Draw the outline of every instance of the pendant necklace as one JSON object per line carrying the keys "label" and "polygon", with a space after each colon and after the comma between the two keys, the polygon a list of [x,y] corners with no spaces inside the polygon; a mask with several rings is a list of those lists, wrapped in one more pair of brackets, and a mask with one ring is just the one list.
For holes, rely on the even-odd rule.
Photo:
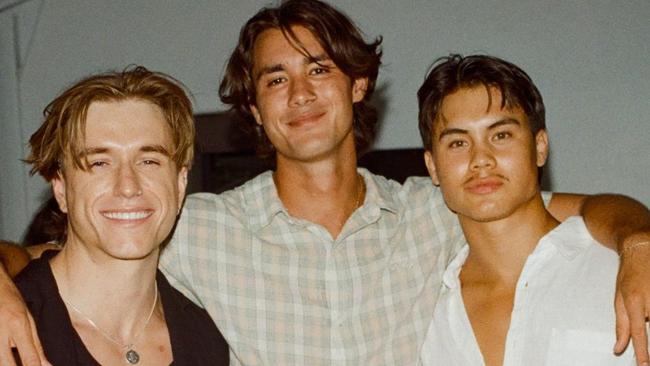
{"label": "pendant necklace", "polygon": [[124,357],[129,364],[136,364],[140,361],[140,356],[138,352],[133,349],[137,340],[149,323],[153,314],[158,298],[158,294],[157,283],[155,283],[155,291],[153,304],[145,322],[143,326],[134,336],[131,343],[127,344],[121,343],[108,333],[101,329],[96,323],[70,303],[64,300],[62,301],[74,311],[81,316],[95,329],[108,340],[126,351]]}

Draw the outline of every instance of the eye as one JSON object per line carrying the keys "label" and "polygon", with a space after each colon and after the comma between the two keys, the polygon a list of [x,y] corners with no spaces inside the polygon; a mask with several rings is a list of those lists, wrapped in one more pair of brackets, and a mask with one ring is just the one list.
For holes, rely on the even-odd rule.
{"label": "eye", "polygon": [[462,147],[467,146],[467,142],[463,140],[452,140],[448,145],[448,147],[453,149]]}
{"label": "eye", "polygon": [[148,159],[141,162],[145,165],[160,165],[160,163],[158,161],[150,159]]}
{"label": "eye", "polygon": [[108,166],[108,162],[104,161],[92,161],[88,162],[89,169],[99,168]]}
{"label": "eye", "polygon": [[512,137],[512,135],[510,132],[506,131],[499,131],[501,132],[497,132],[493,137],[494,140],[503,140]]}
{"label": "eye", "polygon": [[286,78],[282,77],[277,77],[279,78],[275,78],[268,81],[266,85],[268,86],[266,87],[270,87],[278,85],[284,82]]}
{"label": "eye", "polygon": [[319,65],[310,70],[310,74],[313,75],[318,75],[322,74],[329,73],[330,69],[329,67],[323,65]]}

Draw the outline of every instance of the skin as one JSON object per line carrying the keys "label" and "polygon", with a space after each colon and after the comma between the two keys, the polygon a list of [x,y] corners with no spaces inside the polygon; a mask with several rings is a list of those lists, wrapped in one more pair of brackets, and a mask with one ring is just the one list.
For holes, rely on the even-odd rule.
{"label": "skin", "polygon": [[[313,63],[295,48],[291,41],[271,36],[278,46],[273,49],[264,45],[266,36],[257,38],[254,59],[257,72],[271,69],[265,66],[279,67],[281,73],[286,73],[278,82],[290,85],[286,91],[282,85],[280,94],[265,92],[256,75],[256,104],[250,106],[257,121],[262,124],[276,147],[277,168],[274,177],[279,197],[291,215],[324,227],[335,240],[344,224],[364,199],[364,186],[356,171],[356,153],[350,132],[339,134],[340,129],[329,124],[313,129],[312,120],[343,126],[352,125],[352,120],[342,116],[352,115],[349,107],[336,114],[341,117],[332,119],[328,111],[325,115],[309,115],[310,111],[322,111],[315,106],[328,105],[328,109],[338,110],[339,103],[350,105],[362,98],[367,84],[365,79],[353,80],[343,74],[348,83],[341,86],[330,78],[317,84],[316,75],[297,71]],[[555,217],[561,218],[582,213],[592,234],[603,242],[620,248],[646,238],[650,229],[645,224],[650,218],[646,208],[632,200],[619,197],[602,198],[555,194],[548,208]],[[648,267],[643,264],[628,264],[620,281],[626,284],[625,304],[617,318],[626,319],[620,329],[620,346],[625,346],[627,330],[632,325],[637,331],[635,341],[645,336],[643,319],[639,320],[647,308],[645,299],[650,299],[650,288],[637,284],[646,284],[650,274],[642,271]],[[19,323],[6,332],[0,327],[0,340],[15,341],[26,354],[37,356],[37,341],[27,337],[34,334],[26,323],[23,306],[19,296],[0,296],[0,324]],[[298,26],[292,28],[312,56],[322,55],[322,49],[311,33]],[[298,121],[306,116],[304,129],[283,126],[281,116],[298,116]],[[331,88],[339,95],[349,96],[332,105],[324,104],[323,98],[329,98],[325,92]],[[0,294],[12,294],[13,288],[0,269]],[[592,207],[597,211],[603,206],[605,213],[594,224],[587,218],[594,215]],[[610,214],[619,212],[627,219],[633,216],[639,218],[634,222],[616,219]],[[644,340],[634,346],[647,358]],[[301,116],[296,110],[300,105],[307,114]],[[638,258],[650,258],[649,252]],[[280,53],[283,57],[269,61]],[[632,319],[627,318],[626,309],[631,315]],[[269,101],[279,95],[273,104]],[[293,144],[295,138],[301,144]],[[0,244],[0,255],[4,249]],[[301,102],[291,104],[290,100]]]}
{"label": "skin", "polygon": [[257,123],[262,126],[276,149],[277,168],[274,177],[280,198],[285,206],[293,216],[305,219],[324,226],[334,238],[338,236],[344,224],[363,199],[363,182],[356,174],[356,154],[353,129],[353,104],[363,99],[367,85],[367,79],[352,80],[335,65],[309,30],[296,25],[292,30],[310,56],[304,54],[277,29],[270,29],[261,33],[255,42],[253,74],[256,92],[256,104],[250,106]]}
{"label": "skin", "polygon": [[[62,251],[50,262],[61,296],[113,337],[126,344],[142,329],[152,305],[159,247],[172,228],[184,197],[187,169],[178,169],[170,155],[173,145],[171,130],[158,106],[141,100],[128,100],[117,102],[93,102],[87,113],[85,144],[86,170],[74,166],[70,156],[66,156],[60,176],[52,181],[53,192],[62,211],[68,214],[68,237]],[[138,338],[137,349],[142,357],[141,363],[153,365],[168,364],[172,361],[171,347],[161,304],[157,301],[154,316]],[[73,325],[92,355],[102,364],[112,364],[123,361],[123,350],[107,340],[81,315],[69,308]]]}
{"label": "skin", "polygon": [[486,89],[482,86],[469,89],[462,89],[445,97],[442,104],[440,115],[436,122],[434,132],[435,141],[433,155],[430,151],[425,154],[426,163],[434,184],[451,188],[443,189],[445,200],[452,211],[456,212],[461,220],[468,218],[476,222],[491,221],[510,216],[517,210],[539,196],[539,188],[537,182],[537,168],[544,165],[548,151],[548,139],[545,131],[539,131],[536,136],[532,135],[524,112],[520,108],[501,110],[501,94],[491,89],[493,99],[490,106]]}
{"label": "skin", "polygon": [[468,317],[486,365],[502,365],[517,281],[527,259],[541,238],[560,223],[544,207],[538,185],[537,168],[543,166],[548,154],[548,138],[544,130],[533,135],[524,112],[519,108],[501,109],[501,93],[496,89],[479,86],[470,88],[462,88],[444,98],[433,131],[433,150],[426,153],[425,159],[433,182],[440,186],[448,206],[457,213],[462,227],[471,249],[460,275],[463,299]]}
{"label": "skin", "polygon": [[127,259],[140,259],[156,262],[159,245],[170,232],[179,210],[183,195],[182,185],[186,175],[186,170],[179,171],[170,157],[172,142],[171,132],[160,109],[151,103],[133,100],[121,102],[95,102],[88,108],[85,144],[86,148],[87,170],[75,168],[69,156],[64,162],[63,174],[51,181],[54,195],[62,211],[67,214],[70,222],[66,249],[87,252],[98,260]]}

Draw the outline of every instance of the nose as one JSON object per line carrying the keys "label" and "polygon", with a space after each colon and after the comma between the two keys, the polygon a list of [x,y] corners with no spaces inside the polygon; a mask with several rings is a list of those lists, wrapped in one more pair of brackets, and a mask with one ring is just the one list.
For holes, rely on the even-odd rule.
{"label": "nose", "polygon": [[142,188],[141,184],[140,179],[137,172],[134,167],[129,164],[123,164],[117,169],[117,174],[115,188],[115,195],[130,198],[138,196],[142,194]]}
{"label": "nose", "polygon": [[316,95],[314,91],[314,87],[305,77],[299,76],[300,77],[295,77],[291,80],[290,85],[289,94],[290,92],[290,104],[293,106],[301,106],[306,105],[310,103],[316,99]]}
{"label": "nose", "polygon": [[480,145],[476,145],[472,148],[471,165],[471,170],[477,170],[487,168],[495,168],[496,162],[493,153],[490,148]]}

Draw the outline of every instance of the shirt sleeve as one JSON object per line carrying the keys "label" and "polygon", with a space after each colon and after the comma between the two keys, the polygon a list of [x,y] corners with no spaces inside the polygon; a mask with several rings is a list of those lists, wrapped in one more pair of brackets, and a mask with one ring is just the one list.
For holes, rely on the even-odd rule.
{"label": "shirt sleeve", "polygon": [[190,259],[191,241],[192,236],[191,232],[193,228],[192,219],[194,209],[192,203],[193,198],[190,194],[187,198],[183,209],[172,236],[170,240],[162,250],[159,262],[159,268],[167,278],[170,284],[197,305],[204,307],[194,289],[194,282],[192,278]]}

